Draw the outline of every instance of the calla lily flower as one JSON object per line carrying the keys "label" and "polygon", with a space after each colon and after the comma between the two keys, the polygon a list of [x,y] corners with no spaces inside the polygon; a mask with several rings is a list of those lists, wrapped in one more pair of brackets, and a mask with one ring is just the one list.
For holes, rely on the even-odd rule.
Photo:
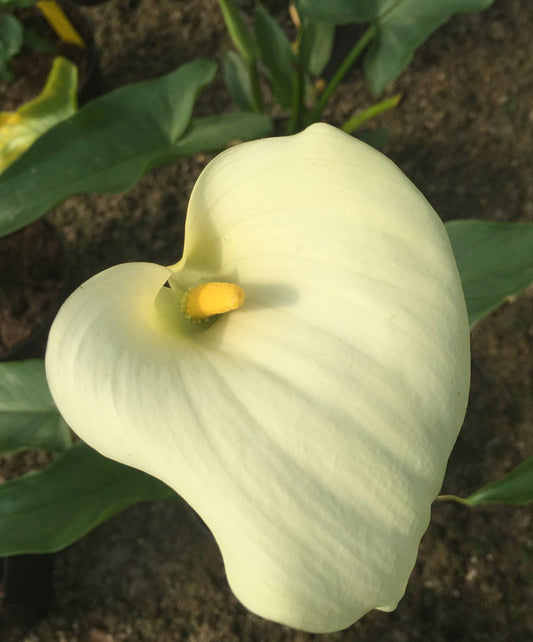
{"label": "calla lily flower", "polygon": [[40,95],[24,104],[16,112],[0,112],[0,173],[25,151],[46,131],[59,122],[69,117],[75,113],[77,108],[77,68],[75,64],[63,57],[58,57],[54,59],[46,84]]}
{"label": "calla lily flower", "polygon": [[77,434],[102,454],[156,476],[177,491],[202,517],[218,542],[231,588],[244,606],[264,617],[311,633],[345,629],[371,609],[393,610],[402,596],[430,515],[430,506],[440,489],[448,457],[464,417],[469,385],[469,324],[458,271],[444,226],[427,201],[394,164],[377,151],[328,125],[316,124],[294,136],[253,141],[229,149],[213,160],[199,177],[189,202],[183,258],[171,268],[143,262],[115,266],[88,280],[67,300],[53,324],[45,357],[50,390],[64,418]]}

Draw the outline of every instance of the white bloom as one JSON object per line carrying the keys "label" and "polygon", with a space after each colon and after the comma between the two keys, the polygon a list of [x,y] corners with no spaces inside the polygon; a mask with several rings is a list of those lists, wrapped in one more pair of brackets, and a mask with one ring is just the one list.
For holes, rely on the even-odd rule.
{"label": "white bloom", "polygon": [[[460,280],[444,226],[424,198],[395,165],[373,149],[328,125],[317,124],[294,136],[248,142],[220,154],[202,173],[192,193],[186,226],[184,257],[172,269],[148,263],[121,264],[90,279],[66,301],[51,329],[46,361],[50,389],[64,418],[80,437],[105,455],[159,477],[185,498],[209,525],[220,547],[231,587],[243,604],[259,615],[306,631],[325,632],[345,628],[371,609],[393,610],[402,596],[444,474],[446,463],[464,416],[469,386],[469,326]],[[239,309],[200,322],[188,319],[183,308],[189,289],[206,282],[231,282],[243,289],[247,299]]]}

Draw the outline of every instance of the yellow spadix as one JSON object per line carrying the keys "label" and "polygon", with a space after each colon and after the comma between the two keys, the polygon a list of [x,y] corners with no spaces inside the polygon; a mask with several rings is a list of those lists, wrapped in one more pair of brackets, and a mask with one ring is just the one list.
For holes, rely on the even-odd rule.
{"label": "yellow spadix", "polygon": [[207,283],[198,285],[187,292],[184,298],[184,308],[186,316],[194,320],[204,320],[214,315],[218,315],[238,309],[244,303],[245,297],[244,290],[238,285],[232,283],[222,282],[209,282]]}

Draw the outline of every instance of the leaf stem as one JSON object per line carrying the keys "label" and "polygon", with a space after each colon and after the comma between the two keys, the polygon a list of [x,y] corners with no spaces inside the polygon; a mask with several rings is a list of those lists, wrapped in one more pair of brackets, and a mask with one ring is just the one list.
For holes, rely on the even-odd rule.
{"label": "leaf stem", "polygon": [[469,507],[473,507],[471,503],[468,499],[462,498],[458,496],[452,495],[439,495],[436,499],[436,501],[453,501],[464,505]]}
{"label": "leaf stem", "polygon": [[384,112],[396,107],[402,98],[402,94],[400,93],[387,98],[372,105],[363,111],[355,113],[342,125],[341,129],[345,132],[350,134],[366,122]]}
{"label": "leaf stem", "polygon": [[291,112],[287,128],[287,134],[290,135],[295,133],[301,129],[301,124],[303,101],[303,90],[304,86],[303,73],[300,65],[296,64],[293,69],[293,81],[292,90]]}
{"label": "leaf stem", "polygon": [[260,84],[258,70],[256,61],[250,61],[248,65],[250,79],[252,92],[252,98],[254,111],[261,113],[264,111],[263,100]]}
{"label": "leaf stem", "polygon": [[344,78],[346,74],[358,58],[374,37],[377,31],[375,25],[370,25],[353,47],[340,65],[315,106],[311,112],[310,117],[310,122],[316,122],[320,117],[323,111],[327,105],[331,97]]}

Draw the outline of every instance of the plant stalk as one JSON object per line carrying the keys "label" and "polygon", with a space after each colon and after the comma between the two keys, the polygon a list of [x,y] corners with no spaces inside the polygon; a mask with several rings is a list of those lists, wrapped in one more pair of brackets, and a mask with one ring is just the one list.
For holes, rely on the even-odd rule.
{"label": "plant stalk", "polygon": [[251,84],[252,94],[253,107],[254,111],[259,113],[263,113],[264,111],[263,99],[261,90],[258,70],[256,61],[250,61],[248,65],[249,75]]}
{"label": "plant stalk", "polygon": [[291,112],[287,128],[287,134],[291,135],[301,130],[302,123],[302,117],[303,97],[304,81],[302,69],[299,65],[295,65],[292,76],[293,76],[293,86]]}
{"label": "plant stalk", "polygon": [[344,78],[346,74],[376,34],[376,27],[372,24],[363,34],[345,58],[337,70],[310,114],[310,123],[316,122],[320,117],[323,111],[327,105],[331,97]]}
{"label": "plant stalk", "polygon": [[453,501],[464,505],[470,507],[472,507],[472,503],[467,499],[459,497],[460,496],[450,495],[439,495],[436,499],[436,501]]}
{"label": "plant stalk", "polygon": [[397,94],[375,103],[363,111],[356,113],[351,117],[342,125],[341,129],[345,132],[350,134],[366,122],[384,112],[394,108],[398,105],[402,97],[401,93]]}

